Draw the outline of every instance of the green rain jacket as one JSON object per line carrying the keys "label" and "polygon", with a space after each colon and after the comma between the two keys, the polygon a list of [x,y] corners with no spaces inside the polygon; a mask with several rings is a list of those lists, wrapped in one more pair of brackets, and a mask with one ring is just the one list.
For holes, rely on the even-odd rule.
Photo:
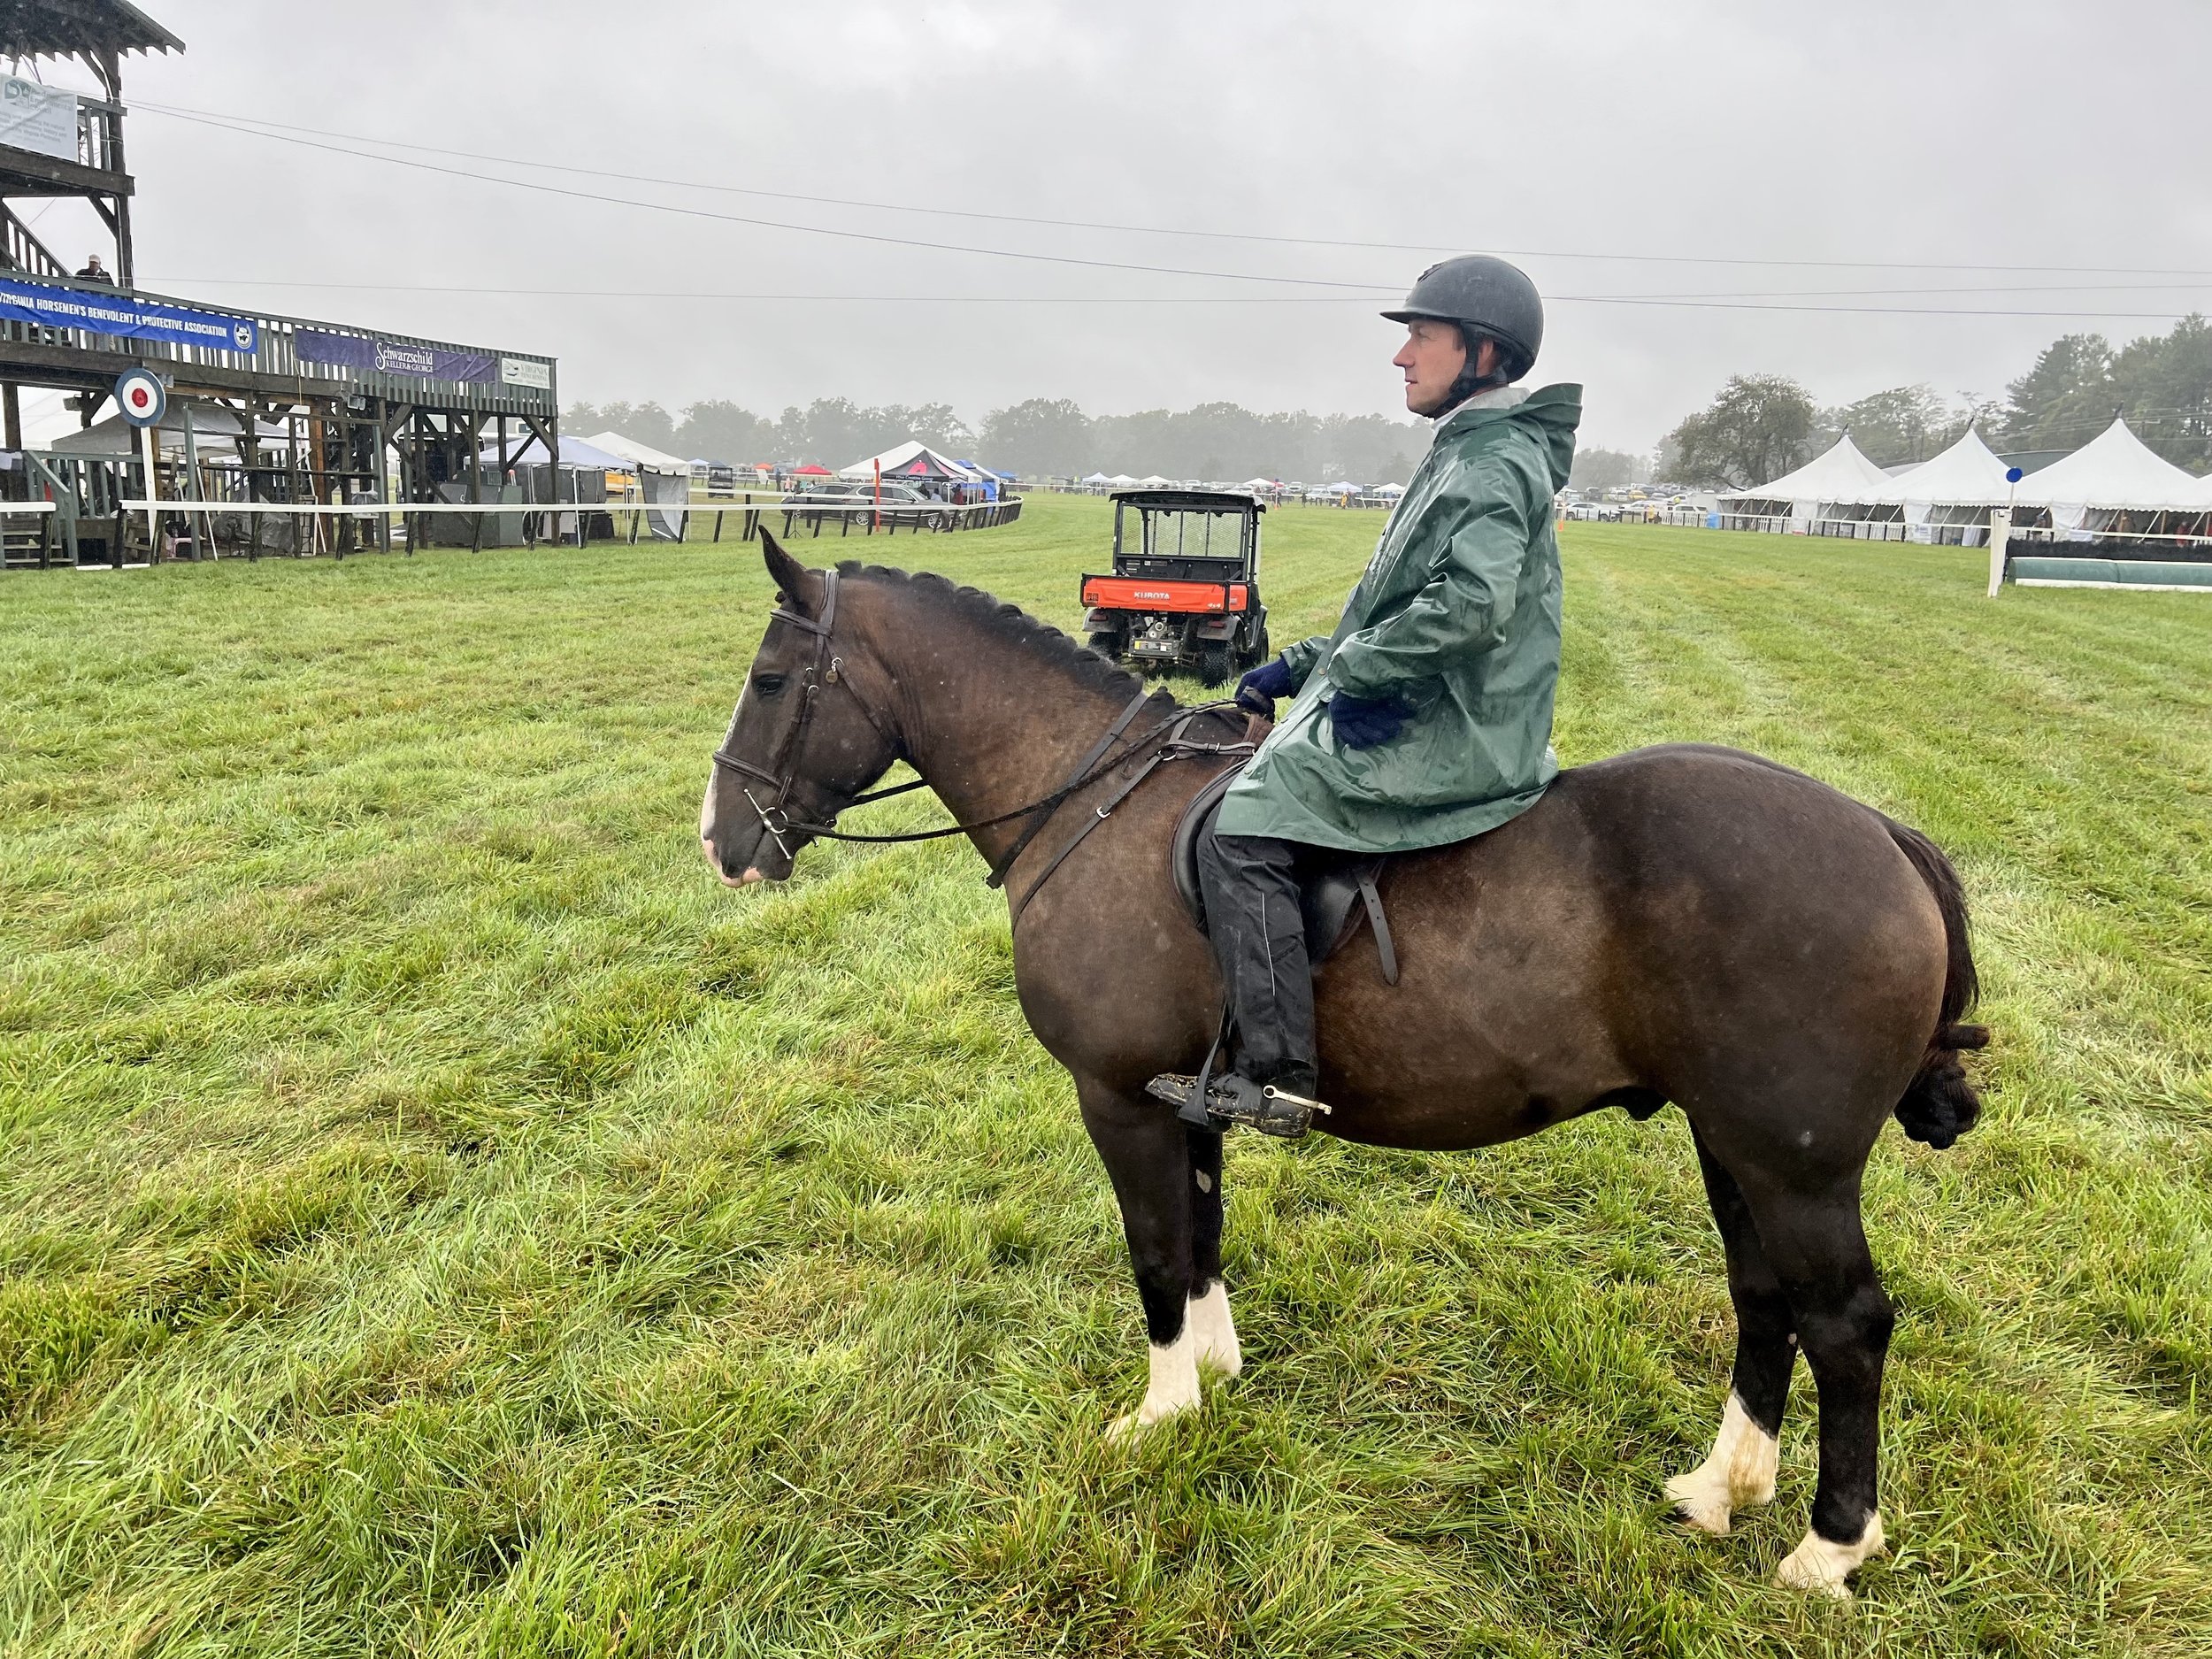
{"label": "green rain jacket", "polygon": [[[1299,685],[1291,706],[1225,798],[1215,822],[1217,833],[1272,837],[1348,850],[1402,851],[1457,841],[1496,827],[1532,805],[1559,770],[1549,742],[1561,648],[1561,571],[1553,520],[1553,498],[1570,476],[1582,388],[1555,384],[1517,400],[1509,390],[1480,395],[1441,420],[1333,636],[1307,639],[1283,654]],[[1355,751],[1337,740],[1325,704],[1339,689],[1363,698],[1396,697],[1411,713],[1399,734],[1379,746]]]}

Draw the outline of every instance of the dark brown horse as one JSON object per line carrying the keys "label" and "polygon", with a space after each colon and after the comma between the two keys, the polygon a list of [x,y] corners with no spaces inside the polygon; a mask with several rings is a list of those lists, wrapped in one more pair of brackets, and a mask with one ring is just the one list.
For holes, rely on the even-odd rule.
{"label": "dark brown horse", "polygon": [[[1975,991],[1962,895],[1949,864],[1925,839],[1810,778],[1744,753],[1686,744],[1650,749],[1563,772],[1533,810],[1478,840],[1396,859],[1385,879],[1402,977],[1386,986],[1371,949],[1348,949],[1316,974],[1325,1131],[1355,1142],[1440,1151],[1499,1143],[1606,1106],[1644,1118],[1671,1102],[1688,1118],[1726,1257],[1740,1336],[1730,1396],[1710,1456],[1667,1487],[1689,1523],[1725,1533],[1732,1509],[1772,1498],[1778,1431],[1797,1350],[1804,1350],[1819,1393],[1820,1469],[1809,1532],[1780,1568],[1782,1582],[1833,1592],[1883,1542],[1876,1489],[1879,1394],[1893,1317],[1862,1230],[1859,1189],[1870,1150],[1893,1112],[1915,1137],[1948,1146],[1978,1110],[1957,1057],[1983,1034],[1957,1022]],[[731,886],[786,878],[803,841],[904,758],[995,863],[1028,821],[1015,810],[1054,795],[1131,702],[1139,682],[1041,623],[939,578],[848,565],[831,581],[767,542],[767,566],[787,608],[768,626],[709,784],[700,827],[707,858]],[[1070,855],[1017,918],[1013,951],[1019,1000],[1035,1036],[1072,1074],[1084,1120],[1118,1194],[1150,1340],[1150,1386],[1125,1431],[1196,1405],[1202,1363],[1233,1376],[1242,1363],[1220,1274],[1222,1139],[1186,1126],[1142,1091],[1156,1073],[1195,1071],[1214,1032],[1221,994],[1210,949],[1175,898],[1164,856],[1179,809],[1223,763],[1201,759],[1164,764]],[[1064,801],[1014,864],[1006,888],[1018,895],[1144,757],[1141,736],[1174,710],[1164,693],[1130,726],[1109,772]],[[1196,726],[1220,742],[1241,736],[1241,720],[1201,714]]]}

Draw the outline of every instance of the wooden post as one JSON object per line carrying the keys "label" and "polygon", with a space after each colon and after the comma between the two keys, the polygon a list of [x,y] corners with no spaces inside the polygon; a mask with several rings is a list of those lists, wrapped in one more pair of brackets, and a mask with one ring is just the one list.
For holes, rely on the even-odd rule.
{"label": "wooden post", "polygon": [[144,475],[144,497],[147,503],[146,513],[149,541],[149,569],[152,568],[159,563],[159,549],[157,515],[153,504],[156,497],[156,449],[154,426],[148,425],[140,428],[142,465]]}
{"label": "wooden post", "polygon": [[[181,401],[180,405],[185,441],[187,486],[180,494],[188,500],[197,501],[202,498],[197,461],[196,427],[189,401]],[[203,512],[196,518],[188,511],[187,521],[193,545],[192,560],[196,563],[212,554],[212,537],[207,523],[208,515]],[[209,545],[203,546],[204,535]]]}
{"label": "wooden post", "polygon": [[[466,414],[468,431],[466,447],[469,474],[469,498],[472,504],[482,504],[480,453],[479,446],[481,418],[478,411],[472,407]],[[481,553],[483,514],[472,514],[472,553]],[[448,420],[449,433],[453,424],[450,415]]]}
{"label": "wooden post", "polygon": [[19,389],[16,382],[9,381],[0,386],[0,415],[4,419],[4,448],[10,451],[20,451],[23,448],[19,405]]}

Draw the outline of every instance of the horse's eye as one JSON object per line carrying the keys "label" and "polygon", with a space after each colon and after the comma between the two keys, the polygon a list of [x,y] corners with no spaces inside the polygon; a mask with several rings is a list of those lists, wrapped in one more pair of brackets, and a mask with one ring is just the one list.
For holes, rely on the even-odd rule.
{"label": "horse's eye", "polygon": [[756,677],[752,683],[756,691],[764,698],[773,698],[781,693],[787,682],[786,676],[780,674],[763,674]]}

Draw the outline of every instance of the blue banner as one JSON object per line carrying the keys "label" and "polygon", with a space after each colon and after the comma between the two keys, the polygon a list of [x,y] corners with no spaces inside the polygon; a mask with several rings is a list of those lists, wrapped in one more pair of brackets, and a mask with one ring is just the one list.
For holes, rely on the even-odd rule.
{"label": "blue banner", "polygon": [[496,377],[497,366],[490,355],[444,347],[362,335],[342,334],[302,327],[295,331],[295,348],[302,361],[343,366],[363,373],[409,375],[462,383],[489,382]]}
{"label": "blue banner", "polygon": [[124,292],[75,288],[9,278],[0,278],[0,319],[115,336],[157,340],[248,354],[257,348],[257,326],[253,319],[143,299]]}

